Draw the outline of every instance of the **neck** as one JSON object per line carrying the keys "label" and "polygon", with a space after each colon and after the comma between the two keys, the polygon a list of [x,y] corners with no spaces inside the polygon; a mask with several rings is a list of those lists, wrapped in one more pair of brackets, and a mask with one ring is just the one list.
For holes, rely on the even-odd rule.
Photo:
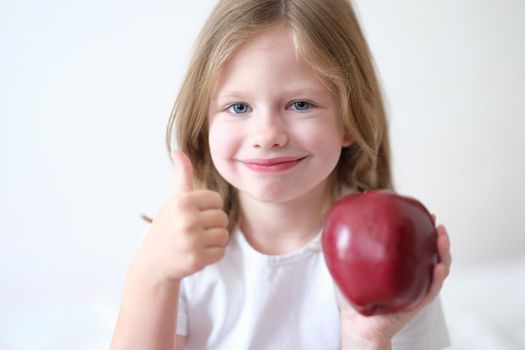
{"label": "neck", "polygon": [[246,238],[253,248],[264,254],[273,255],[285,254],[297,250],[309,242],[321,230],[324,210],[327,200],[326,181],[302,196],[288,201],[276,203],[259,201],[245,195],[239,194],[241,208],[240,227]]}

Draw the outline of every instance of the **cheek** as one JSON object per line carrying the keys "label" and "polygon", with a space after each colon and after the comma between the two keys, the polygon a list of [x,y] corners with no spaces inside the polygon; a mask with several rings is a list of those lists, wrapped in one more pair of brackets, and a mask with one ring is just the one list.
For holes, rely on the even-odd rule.
{"label": "cheek", "polygon": [[341,131],[334,126],[324,124],[326,125],[318,125],[317,127],[304,132],[300,137],[302,143],[314,156],[312,164],[319,176],[326,177],[336,166],[340,157],[343,145],[343,136]]}
{"label": "cheek", "polygon": [[236,137],[237,133],[236,133],[231,130],[225,124],[217,123],[210,123],[209,136],[209,140],[210,152],[212,156],[212,159],[215,163],[226,160],[223,158],[233,157],[238,144],[238,140]]}
{"label": "cheek", "polygon": [[341,131],[332,125],[319,125],[304,131],[297,136],[302,140],[301,142],[308,147],[311,151],[324,154],[328,157],[332,154],[339,154],[343,145],[343,136]]}

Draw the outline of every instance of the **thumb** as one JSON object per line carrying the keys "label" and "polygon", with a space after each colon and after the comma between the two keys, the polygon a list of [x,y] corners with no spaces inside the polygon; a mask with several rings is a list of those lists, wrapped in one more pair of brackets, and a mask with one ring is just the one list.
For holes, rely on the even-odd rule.
{"label": "thumb", "polygon": [[174,172],[172,180],[172,194],[178,194],[185,193],[193,191],[193,171],[191,161],[185,153],[181,151],[172,151],[170,155],[173,162]]}

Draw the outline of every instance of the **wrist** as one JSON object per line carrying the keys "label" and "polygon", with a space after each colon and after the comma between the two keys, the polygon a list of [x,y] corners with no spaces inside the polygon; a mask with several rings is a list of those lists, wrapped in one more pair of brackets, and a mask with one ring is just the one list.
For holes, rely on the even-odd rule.
{"label": "wrist", "polygon": [[363,329],[363,332],[356,331],[356,325],[353,325],[349,322],[347,322],[343,319],[341,323],[341,339],[342,349],[377,350],[391,350],[391,338],[386,334],[380,334],[383,332],[375,332],[368,329]]}
{"label": "wrist", "polygon": [[390,339],[369,339],[352,335],[347,334],[343,334],[342,337],[342,342],[341,342],[343,350],[349,349],[370,350],[392,350]]}
{"label": "wrist", "polygon": [[145,286],[171,288],[179,288],[181,279],[171,278],[169,277],[159,269],[159,265],[154,262],[137,255],[132,261],[128,273],[128,278],[130,278],[138,281]]}
{"label": "wrist", "polygon": [[342,345],[342,349],[348,349],[371,350],[392,350],[392,344],[389,340],[387,341],[371,341],[366,339],[350,338],[343,338],[341,343]]}

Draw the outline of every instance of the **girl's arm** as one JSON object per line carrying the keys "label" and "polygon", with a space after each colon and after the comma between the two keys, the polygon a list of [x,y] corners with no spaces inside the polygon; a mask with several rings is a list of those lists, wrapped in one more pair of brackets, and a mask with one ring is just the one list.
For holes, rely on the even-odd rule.
{"label": "girl's arm", "polygon": [[222,199],[218,193],[206,190],[193,191],[192,168],[189,158],[181,152],[175,152],[172,156],[175,167],[174,192],[170,199],[163,204],[155,217],[130,266],[125,284],[122,303],[110,350],[165,350],[173,350],[177,339],[177,349],[184,347],[184,338],[176,337],[177,317],[180,283],[182,279],[221,259],[225,252],[225,245],[229,237],[227,229],[228,217],[222,209]]}
{"label": "girl's arm", "polygon": [[186,337],[177,335],[176,337],[175,346],[175,350],[183,350],[185,347]]}
{"label": "girl's arm", "polygon": [[349,349],[372,350],[390,350],[392,349],[390,340],[383,340],[385,341],[377,340],[368,340],[356,338],[344,331],[345,328],[342,328],[342,350]]}
{"label": "girl's arm", "polygon": [[186,337],[178,335],[174,336],[177,325],[177,311],[180,282],[165,283],[152,279],[150,274],[146,274],[130,269],[126,283],[123,300],[111,346],[112,350],[130,348],[129,344],[133,344],[133,349],[155,349],[184,350]]}
{"label": "girl's arm", "polygon": [[[123,299],[111,347],[112,350],[123,349],[162,349],[171,350],[175,349],[175,332],[177,324],[177,311],[180,281],[161,280],[153,274],[148,272],[137,263],[133,263],[129,271],[124,290]],[[178,343],[176,349],[180,349]]]}

